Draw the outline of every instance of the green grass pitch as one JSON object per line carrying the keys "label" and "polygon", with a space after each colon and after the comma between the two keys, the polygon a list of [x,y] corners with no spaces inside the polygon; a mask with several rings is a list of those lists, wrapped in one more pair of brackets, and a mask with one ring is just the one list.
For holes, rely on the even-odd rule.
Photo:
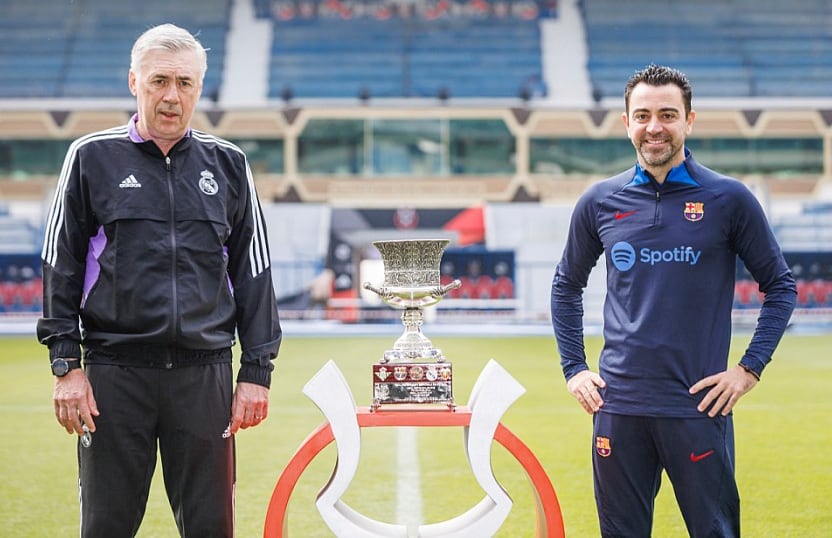
{"label": "green grass pitch", "polygon": [[[760,384],[740,402],[735,411],[738,480],[741,494],[743,535],[751,537],[832,537],[832,363],[832,337],[787,334]],[[553,337],[435,337],[431,338],[454,365],[456,402],[465,405],[475,380],[489,359],[498,360],[528,391],[505,414],[501,422],[530,447],[548,473],[558,495],[569,538],[598,536],[591,477],[591,420],[567,392],[558,365]],[[47,369],[46,350],[31,337],[0,338],[0,409],[2,413],[0,535],[18,537],[61,537],[78,535],[77,476],[74,439],[56,424],[51,405],[52,379]],[[358,406],[370,404],[370,366],[393,341],[388,337],[297,338],[287,333],[274,378],[270,416],[262,426],[238,434],[237,529],[241,538],[262,536],[266,507],[281,471],[305,437],[324,419],[321,413],[301,392],[303,385],[331,358],[348,380]],[[462,433],[460,428],[423,428],[418,430],[423,510],[427,523],[446,520],[467,510],[483,498],[462,452]],[[359,512],[375,519],[393,522],[396,502],[395,475],[389,464],[396,459],[394,428],[362,429],[362,457],[358,472],[344,500]],[[289,507],[289,536],[330,537],[313,501],[332,471],[336,454],[332,443],[309,466],[295,488]],[[530,485],[521,467],[501,445],[493,443],[492,454],[496,477],[514,500],[513,509],[497,536],[514,538],[534,535],[534,505]],[[174,537],[176,533],[158,469],[140,537]],[[687,536],[667,479],[656,502],[654,537]],[[748,336],[736,336],[731,359],[736,361],[747,343]],[[589,356],[597,356],[600,338],[588,340]]]}

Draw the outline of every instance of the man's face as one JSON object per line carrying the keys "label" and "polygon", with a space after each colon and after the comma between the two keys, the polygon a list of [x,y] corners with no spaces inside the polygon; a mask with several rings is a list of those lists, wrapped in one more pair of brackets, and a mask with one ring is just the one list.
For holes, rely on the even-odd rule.
{"label": "man's face", "polygon": [[630,95],[629,110],[622,115],[628,135],[636,150],[638,160],[642,167],[662,182],[668,170],[684,161],[683,149],[686,137],[691,131],[695,114],[692,110],[686,117],[684,102],[681,89],[674,84],[656,86],[640,83],[634,87]]}
{"label": "man's face", "polygon": [[200,60],[196,52],[188,51],[173,52],[162,50],[150,50],[135,72],[131,70],[129,74],[129,88],[137,100],[138,128],[143,138],[155,141],[165,152],[185,135],[202,91],[202,83],[200,79]]}

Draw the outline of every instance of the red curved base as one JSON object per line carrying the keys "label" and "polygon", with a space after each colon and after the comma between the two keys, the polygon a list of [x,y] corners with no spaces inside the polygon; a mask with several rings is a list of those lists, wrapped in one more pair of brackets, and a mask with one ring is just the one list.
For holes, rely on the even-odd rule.
{"label": "red curved base", "polygon": [[[264,538],[283,538],[288,536],[287,523],[287,509],[292,492],[301,475],[316,456],[335,439],[328,421],[324,422],[315,429],[302,443],[278,479],[269,504],[264,525]],[[528,447],[508,429],[499,423],[493,438],[506,448],[522,466],[533,486],[537,503],[536,537],[564,538],[564,529],[562,516],[556,493],[542,466]],[[397,406],[393,409],[378,409],[374,411],[366,406],[355,409],[359,427],[402,426],[431,427],[454,426],[469,426],[472,412],[465,406],[459,406],[451,410],[413,406],[409,407]]]}

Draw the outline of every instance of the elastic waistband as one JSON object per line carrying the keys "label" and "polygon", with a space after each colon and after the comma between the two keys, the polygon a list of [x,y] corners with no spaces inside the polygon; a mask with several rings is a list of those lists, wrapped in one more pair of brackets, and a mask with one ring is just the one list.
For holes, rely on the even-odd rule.
{"label": "elastic waistband", "polygon": [[230,348],[224,348],[213,350],[190,349],[153,345],[126,345],[122,346],[90,347],[84,348],[84,364],[103,364],[126,365],[153,368],[167,369],[214,363],[231,362],[232,358],[232,352]]}

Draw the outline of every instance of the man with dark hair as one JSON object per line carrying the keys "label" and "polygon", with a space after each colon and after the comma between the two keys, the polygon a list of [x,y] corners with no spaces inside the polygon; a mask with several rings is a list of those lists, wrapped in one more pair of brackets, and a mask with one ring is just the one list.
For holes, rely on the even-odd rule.
{"label": "man with dark hair", "polygon": [[[235,435],[239,429],[257,426],[267,417],[272,370],[282,337],[271,274],[265,225],[246,155],[233,144],[189,127],[201,94],[207,63],[205,49],[189,32],[168,23],[147,30],[133,45],[128,84],[137,101],[137,112],[126,125],[76,139],[68,150],[47,222],[43,252],[44,313],[37,326],[38,339],[48,347],[55,383],[53,400],[56,419],[68,432],[80,435],[78,449],[82,537],[135,536],[142,521],[159,448],[167,493],[181,536],[230,537],[234,533]],[[232,346],[238,336],[242,355],[235,385],[232,372]]]}
{"label": "man with dark hair", "polygon": [[[756,385],[786,328],[796,301],[796,285],[758,201],[742,183],[701,166],[684,146],[697,114],[691,108],[691,85],[684,74],[672,68],[651,65],[631,76],[625,87],[625,112],[621,115],[638,160],[633,168],[590,187],[575,206],[565,250],[554,276],[551,299],[552,320],[568,390],[593,418],[593,464],[596,501],[602,536],[635,538],[651,536],[654,500],[666,470],[691,537],[732,537],[740,534],[739,496],[735,479],[732,410],[739,399]],[[743,261],[765,296],[751,342],[737,365],[727,368],[731,333],[731,317],[737,256]],[[584,347],[582,295],[592,268],[604,253],[607,267],[607,291],[604,309],[604,343],[597,374],[588,368]]]}

